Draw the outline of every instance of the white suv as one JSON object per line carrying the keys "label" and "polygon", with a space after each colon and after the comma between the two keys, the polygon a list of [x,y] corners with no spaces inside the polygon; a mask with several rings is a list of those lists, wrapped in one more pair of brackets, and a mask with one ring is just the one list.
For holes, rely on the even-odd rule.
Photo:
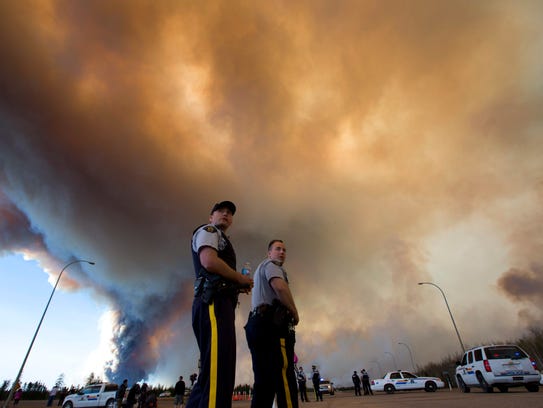
{"label": "white suv", "polygon": [[507,392],[509,387],[525,386],[528,391],[536,393],[539,389],[539,382],[542,376],[537,369],[535,361],[528,356],[526,352],[516,345],[491,345],[476,347],[465,352],[461,362],[457,362],[456,375],[459,388],[466,393],[470,391],[470,387],[481,387],[484,392],[492,392],[494,387],[498,388],[500,392]]}

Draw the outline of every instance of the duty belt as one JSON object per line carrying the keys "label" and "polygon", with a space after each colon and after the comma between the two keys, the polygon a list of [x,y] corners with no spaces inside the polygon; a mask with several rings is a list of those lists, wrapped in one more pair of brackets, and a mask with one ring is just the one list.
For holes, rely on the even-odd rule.
{"label": "duty belt", "polygon": [[201,297],[205,304],[210,304],[216,296],[234,296],[237,301],[237,296],[239,292],[238,287],[231,283],[227,282],[222,279],[218,279],[212,280],[203,276],[201,276],[195,281],[194,290],[195,297]]}
{"label": "duty belt", "polygon": [[272,311],[272,305],[268,304],[261,304],[255,308],[250,312],[251,316],[265,316],[267,313]]}

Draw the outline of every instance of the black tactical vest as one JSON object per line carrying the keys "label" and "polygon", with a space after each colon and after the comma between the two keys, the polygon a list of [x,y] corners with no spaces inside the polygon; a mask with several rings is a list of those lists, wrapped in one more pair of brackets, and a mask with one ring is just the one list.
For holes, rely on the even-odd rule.
{"label": "black tactical vest", "polygon": [[[229,266],[236,271],[236,255],[233,247],[231,243],[226,236],[221,230],[214,226],[213,227],[219,235],[219,242],[218,257],[224,261]],[[196,278],[200,277],[202,275],[206,277],[206,278],[210,278],[218,276],[209,272],[202,266],[200,261],[199,254],[192,249],[192,241],[191,244],[191,249]],[[202,227],[207,224],[203,224],[196,229],[193,234]]]}

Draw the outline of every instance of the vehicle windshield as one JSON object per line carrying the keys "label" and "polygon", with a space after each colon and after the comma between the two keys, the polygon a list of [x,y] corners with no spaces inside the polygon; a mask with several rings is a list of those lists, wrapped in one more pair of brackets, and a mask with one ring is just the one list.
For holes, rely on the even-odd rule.
{"label": "vehicle windshield", "polygon": [[100,390],[101,386],[91,386],[84,388],[82,392],[84,394],[91,394],[98,393]]}
{"label": "vehicle windshield", "polygon": [[518,359],[527,358],[526,354],[519,348],[515,346],[493,346],[485,348],[485,352],[487,359],[491,360],[496,359]]}

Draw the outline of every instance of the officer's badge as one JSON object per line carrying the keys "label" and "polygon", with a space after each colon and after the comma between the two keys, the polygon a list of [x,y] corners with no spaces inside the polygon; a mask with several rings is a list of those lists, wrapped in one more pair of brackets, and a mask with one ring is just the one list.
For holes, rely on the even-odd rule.
{"label": "officer's badge", "polygon": [[209,226],[209,225],[205,227],[204,226],[204,230],[207,232],[212,233],[218,232],[217,231],[213,226]]}

